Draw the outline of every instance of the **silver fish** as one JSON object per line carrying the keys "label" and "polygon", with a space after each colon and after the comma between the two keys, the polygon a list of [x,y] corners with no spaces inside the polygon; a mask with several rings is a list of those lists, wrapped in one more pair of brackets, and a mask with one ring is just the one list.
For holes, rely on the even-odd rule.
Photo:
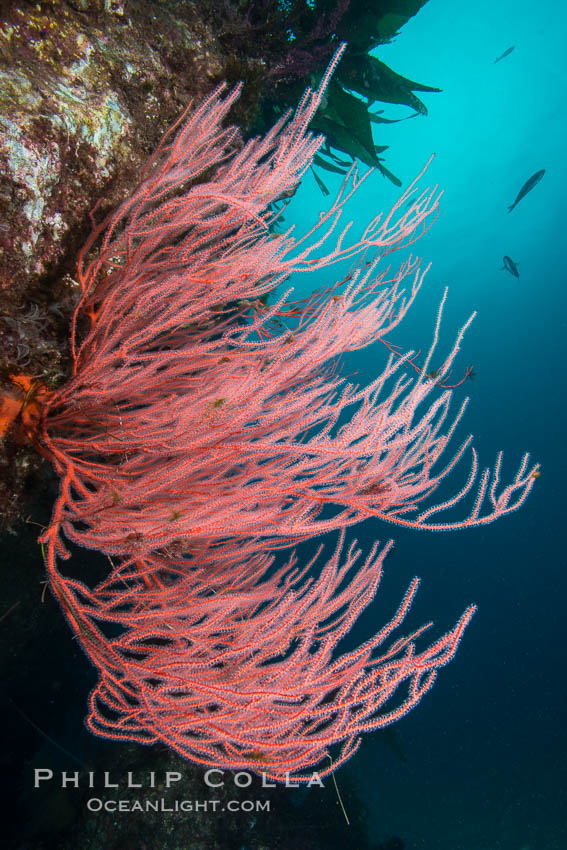
{"label": "silver fish", "polygon": [[515,277],[518,278],[520,277],[519,272],[517,266],[518,264],[513,261],[509,256],[503,256],[503,265],[501,270],[506,270]]}
{"label": "silver fish", "polygon": [[515,48],[515,46],[512,46],[505,50],[503,54],[502,54],[494,60],[494,64],[495,64],[510,55]]}
{"label": "silver fish", "polygon": [[545,169],[542,169],[531,176],[521,188],[513,204],[508,209],[509,212],[536,186],[543,177],[545,173]]}

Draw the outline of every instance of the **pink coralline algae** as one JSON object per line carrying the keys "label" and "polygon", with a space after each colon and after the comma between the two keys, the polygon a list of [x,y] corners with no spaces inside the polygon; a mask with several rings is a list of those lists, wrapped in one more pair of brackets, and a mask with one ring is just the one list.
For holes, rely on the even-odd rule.
{"label": "pink coralline algae", "polygon": [[[518,508],[529,492],[538,473],[525,456],[511,484],[500,484],[501,455],[493,472],[481,472],[469,439],[446,458],[449,442],[465,406],[450,414],[451,389],[444,389],[465,329],[440,367],[431,370],[441,311],[430,350],[415,374],[415,353],[398,354],[384,338],[407,314],[424,277],[411,254],[393,274],[384,256],[413,242],[435,217],[439,194],[435,188],[418,196],[412,184],[387,216],[373,219],[358,240],[349,241],[349,227],[341,224],[343,207],[360,181],[354,166],[334,204],[303,238],[273,233],[274,203],[291,195],[323,140],[307,130],[339,57],[339,51],[317,91],[307,90],[293,117],[284,116],[267,135],[242,145],[237,129],[220,125],[240,90],[224,95],[221,86],[193,111],[188,110],[163,141],[129,200],[93,233],[78,262],[81,296],[72,325],[73,376],[45,401],[33,439],[56,467],[62,483],[50,526],[42,537],[50,585],[100,678],[90,698],[89,729],[110,739],[164,743],[201,765],[255,770],[278,781],[332,771],[358,748],[361,733],[392,723],[418,702],[453,655],[474,608],[467,609],[454,628],[424,648],[418,638],[427,626],[396,636],[418,587],[414,581],[391,620],[360,648],[340,654],[337,645],[375,595],[390,543],[364,554],[347,538],[348,527],[369,516],[416,528],[450,529],[487,523]],[[338,358],[377,341],[386,342],[384,370],[366,387],[356,386],[339,377]],[[108,555],[109,575],[94,588],[60,571],[60,561],[69,557],[66,540]],[[290,301],[289,275],[327,267],[345,258],[353,263],[345,279],[301,301]],[[340,530],[333,554],[321,568],[313,559],[301,564],[292,545],[332,530]],[[472,450],[468,482],[454,496],[432,505],[431,497],[460,459]],[[465,520],[442,519],[476,487]]]}

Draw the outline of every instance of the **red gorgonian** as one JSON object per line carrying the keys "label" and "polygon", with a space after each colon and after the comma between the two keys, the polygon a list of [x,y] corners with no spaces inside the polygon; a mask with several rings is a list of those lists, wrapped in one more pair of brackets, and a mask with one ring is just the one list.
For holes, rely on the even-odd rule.
{"label": "red gorgonian", "polygon": [[[398,611],[375,637],[356,650],[339,654],[336,646],[375,595],[389,543],[362,556],[344,529],[369,516],[416,528],[457,528],[489,522],[521,506],[538,473],[525,456],[511,485],[500,483],[501,455],[494,471],[480,473],[470,438],[448,456],[448,445],[466,404],[450,414],[451,390],[445,387],[465,329],[435,373],[431,368],[442,309],[429,352],[415,374],[415,353],[398,354],[389,344],[384,368],[368,386],[358,387],[340,377],[339,356],[385,338],[406,314],[424,278],[417,259],[410,255],[395,273],[385,263],[385,256],[414,242],[435,217],[439,195],[436,189],[418,195],[413,183],[387,216],[373,219],[358,240],[348,241],[350,225],[341,226],[343,207],[361,181],[354,165],[336,201],[304,237],[273,233],[274,202],[291,195],[323,140],[307,130],[342,51],[338,51],[317,91],[307,90],[293,117],[284,116],[266,136],[241,144],[237,129],[221,125],[240,88],[224,96],[221,86],[193,111],[188,109],[164,139],[132,195],[89,239],[79,259],[80,299],[72,326],[73,375],[63,387],[42,399],[28,431],[60,475],[61,487],[50,526],[42,536],[50,585],[100,679],[90,698],[89,729],[108,738],[165,743],[193,761],[206,765],[262,771],[275,780],[328,773],[356,750],[361,733],[391,723],[417,703],[454,653],[474,608],[469,608],[451,631],[420,650],[417,639],[426,626],[404,637],[391,637],[406,615],[418,585],[413,581]],[[98,550],[109,557],[109,575],[93,589],[61,572],[58,564],[69,555],[65,540]],[[285,285],[292,274],[326,267],[344,258],[354,261],[347,278],[294,303]],[[338,528],[339,543],[323,568],[282,551],[297,542]],[[433,504],[430,497],[468,451],[473,455],[468,480],[454,497]],[[469,495],[478,484],[467,518],[455,523],[439,516]]]}

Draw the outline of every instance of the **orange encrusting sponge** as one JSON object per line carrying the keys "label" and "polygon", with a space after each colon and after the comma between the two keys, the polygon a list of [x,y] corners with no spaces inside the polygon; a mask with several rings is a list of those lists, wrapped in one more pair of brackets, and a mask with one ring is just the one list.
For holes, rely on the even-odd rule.
{"label": "orange encrusting sponge", "polygon": [[18,428],[16,436],[19,439],[33,439],[33,433],[40,419],[42,402],[46,399],[49,392],[45,386],[30,376],[26,375],[12,375],[8,376],[14,387],[14,391],[0,395],[0,439],[4,437],[8,430],[18,421]]}

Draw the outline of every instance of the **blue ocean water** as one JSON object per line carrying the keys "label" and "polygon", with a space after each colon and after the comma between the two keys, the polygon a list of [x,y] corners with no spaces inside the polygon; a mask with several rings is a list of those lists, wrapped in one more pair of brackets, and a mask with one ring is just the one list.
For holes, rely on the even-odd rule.
{"label": "blue ocean water", "polygon": [[[395,43],[376,51],[379,58],[405,77],[443,89],[441,94],[422,94],[430,115],[376,128],[375,143],[391,145],[384,163],[408,185],[433,152],[437,155],[421,185],[437,183],[444,191],[439,219],[414,249],[432,266],[415,306],[392,339],[405,348],[427,348],[443,289],[449,287],[440,352],[445,350],[473,310],[479,312],[466,337],[456,372],[474,363],[475,379],[455,391],[456,402],[468,394],[471,400],[460,435],[473,432],[482,467],[494,464],[497,449],[504,448],[504,476],[511,480],[526,449],[542,465],[541,476],[524,508],[488,527],[447,533],[398,530],[395,526],[366,522],[355,534],[365,546],[377,538],[397,540],[380,596],[355,633],[361,639],[383,623],[415,574],[424,580],[409,623],[434,620],[439,634],[450,626],[468,603],[480,606],[455,658],[417,709],[397,725],[395,746],[382,734],[369,735],[347,769],[369,808],[374,840],[398,835],[410,850],[556,850],[567,847],[566,691],[563,634],[567,558],[563,547],[566,407],[565,390],[567,261],[565,251],[564,218],[567,175],[564,149],[567,70],[564,36],[567,26],[567,5],[547,0],[536,5],[510,0],[469,4],[432,0],[405,27]],[[388,210],[401,191],[375,173],[353,199],[345,215],[361,227],[380,210]],[[302,232],[327,203],[309,174],[287,216]],[[379,344],[349,361],[365,382],[379,371],[386,352]],[[507,209],[528,177],[545,168],[545,178],[509,213]],[[505,254],[518,264],[520,279],[501,269]],[[296,296],[313,288],[313,279],[296,280]],[[386,118],[410,114],[406,108],[385,106]],[[456,491],[467,475],[466,462],[452,478]],[[333,196],[341,178],[323,174]],[[494,60],[512,45],[516,49],[495,65]]]}

